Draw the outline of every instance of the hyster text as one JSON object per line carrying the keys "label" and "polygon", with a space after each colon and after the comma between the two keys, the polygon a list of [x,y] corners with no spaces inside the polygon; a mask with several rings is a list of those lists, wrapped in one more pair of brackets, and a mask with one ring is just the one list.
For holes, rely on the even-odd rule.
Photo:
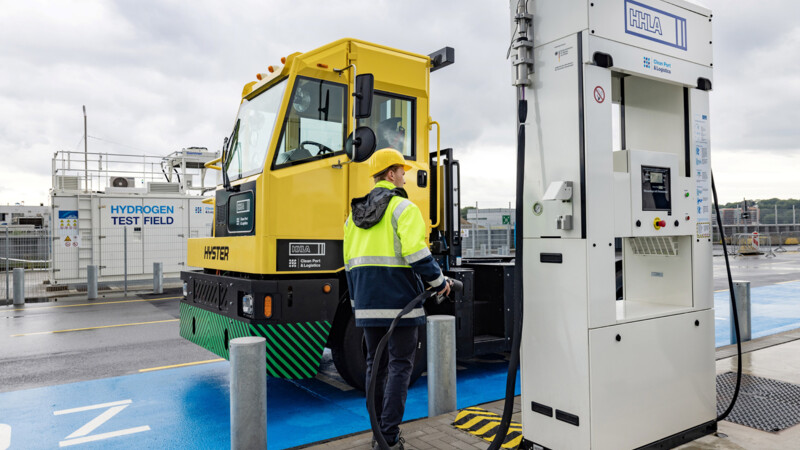
{"label": "hyster text", "polygon": [[206,246],[204,250],[204,259],[225,261],[228,260],[229,252],[229,246]]}

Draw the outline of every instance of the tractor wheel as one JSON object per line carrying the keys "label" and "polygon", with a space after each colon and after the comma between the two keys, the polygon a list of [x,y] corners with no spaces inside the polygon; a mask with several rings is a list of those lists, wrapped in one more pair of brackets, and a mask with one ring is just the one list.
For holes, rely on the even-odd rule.
{"label": "tractor wheel", "polygon": [[[342,334],[340,341],[331,348],[333,362],[337,370],[346,383],[358,390],[365,391],[366,381],[366,345],[362,328],[355,327],[355,319],[351,314],[349,320]],[[417,348],[414,367],[412,371],[410,384],[414,383],[426,369],[426,355],[425,351],[426,335],[426,329],[423,325],[419,327]]]}

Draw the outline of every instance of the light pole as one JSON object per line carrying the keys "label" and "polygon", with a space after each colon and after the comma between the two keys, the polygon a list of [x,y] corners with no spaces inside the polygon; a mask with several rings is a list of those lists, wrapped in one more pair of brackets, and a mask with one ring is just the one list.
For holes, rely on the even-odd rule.
{"label": "light pole", "polygon": [[86,108],[84,104],[83,106],[84,128],[84,155],[85,169],[84,178],[85,192],[88,192],[88,148],[87,123]]}

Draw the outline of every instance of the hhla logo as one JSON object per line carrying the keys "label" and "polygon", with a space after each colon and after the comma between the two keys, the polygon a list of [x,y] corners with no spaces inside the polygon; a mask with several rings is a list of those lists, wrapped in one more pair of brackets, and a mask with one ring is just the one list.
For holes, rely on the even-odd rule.
{"label": "hhla logo", "polygon": [[629,8],[629,26],[652,33],[663,36],[663,32],[660,17],[652,15],[647,12],[634,7]]}
{"label": "hhla logo", "polygon": [[668,11],[657,9],[634,0],[625,0],[625,33],[682,50],[687,50],[687,20]]}

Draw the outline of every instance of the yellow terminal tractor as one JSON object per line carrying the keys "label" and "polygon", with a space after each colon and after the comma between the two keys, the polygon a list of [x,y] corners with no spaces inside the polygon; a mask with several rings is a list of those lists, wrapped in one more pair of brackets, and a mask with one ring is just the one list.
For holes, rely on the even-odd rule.
{"label": "yellow terminal tractor", "polygon": [[[511,349],[510,309],[513,269],[510,258],[476,262],[461,261],[458,164],[450,149],[440,150],[438,124],[429,117],[429,73],[455,62],[452,47],[425,56],[352,39],[343,39],[311,51],[291,54],[244,86],[240,107],[231,135],[225,141],[221,158],[209,166],[222,171],[223,184],[215,190],[213,237],[188,240],[188,265],[204,269],[181,273],[185,294],[180,306],[180,332],[183,337],[227,359],[229,339],[252,335],[266,337],[267,371],[270,376],[292,379],[312,378],[317,374],[324,348],[331,348],[334,364],[345,382],[364,390],[365,354],[362,329],[356,329],[347,291],[342,253],[343,227],[352,198],[365,195],[374,185],[367,164],[360,164],[377,148],[391,147],[400,151],[411,169],[406,176],[408,197],[422,210],[430,230],[430,249],[447,275],[464,283],[464,292],[452,294],[453,302],[426,306],[430,313],[456,315],[459,358]],[[418,351],[412,381],[424,371],[425,351]],[[428,135],[436,125],[436,146],[431,150]],[[424,349],[425,332],[420,333],[419,349]]]}

